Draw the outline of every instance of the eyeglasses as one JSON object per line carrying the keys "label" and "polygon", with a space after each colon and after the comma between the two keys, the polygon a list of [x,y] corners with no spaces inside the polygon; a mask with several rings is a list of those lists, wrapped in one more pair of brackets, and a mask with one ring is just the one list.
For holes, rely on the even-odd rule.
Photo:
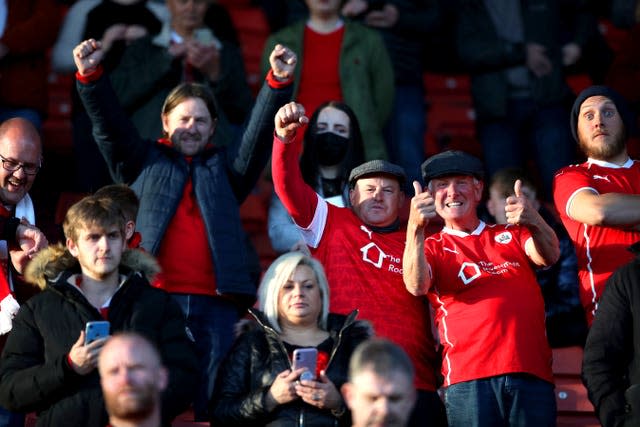
{"label": "eyeglasses", "polygon": [[2,167],[6,170],[10,172],[17,172],[21,167],[26,175],[36,175],[42,166],[30,163],[18,162],[14,160],[8,159],[1,155],[0,154],[0,159],[2,163]]}

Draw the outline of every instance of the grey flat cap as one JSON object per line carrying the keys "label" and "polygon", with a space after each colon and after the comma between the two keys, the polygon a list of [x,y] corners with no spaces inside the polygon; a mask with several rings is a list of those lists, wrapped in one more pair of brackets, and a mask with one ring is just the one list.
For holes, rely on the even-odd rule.
{"label": "grey flat cap", "polygon": [[386,161],[384,160],[371,160],[353,168],[349,176],[349,184],[351,188],[354,188],[356,181],[361,178],[372,175],[387,175],[395,177],[400,184],[401,188],[402,188],[406,180],[406,173],[402,167]]}

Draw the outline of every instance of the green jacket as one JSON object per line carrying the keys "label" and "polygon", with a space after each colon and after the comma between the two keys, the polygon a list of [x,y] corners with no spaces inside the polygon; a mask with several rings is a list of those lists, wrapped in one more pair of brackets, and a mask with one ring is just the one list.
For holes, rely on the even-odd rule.
{"label": "green jacket", "polygon": [[[377,32],[355,22],[345,22],[345,29],[339,64],[341,87],[344,102],[352,108],[358,119],[363,138],[366,160],[387,159],[386,146],[382,133],[382,129],[392,110],[394,93],[394,77],[391,61],[381,37]],[[299,21],[270,36],[267,41],[263,51],[262,64],[263,76],[269,70],[269,55],[276,44],[280,43],[293,50],[298,56],[298,64],[295,71],[294,100],[297,94],[304,55],[302,51],[305,21]]]}

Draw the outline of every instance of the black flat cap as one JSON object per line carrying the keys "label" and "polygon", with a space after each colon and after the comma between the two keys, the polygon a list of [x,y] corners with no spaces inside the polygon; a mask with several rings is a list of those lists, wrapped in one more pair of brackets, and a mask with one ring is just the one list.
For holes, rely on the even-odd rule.
{"label": "black flat cap", "polygon": [[425,184],[435,178],[452,175],[466,175],[475,177],[482,180],[484,176],[484,172],[482,162],[477,158],[465,152],[457,150],[448,150],[430,157],[421,166],[422,174]]}
{"label": "black flat cap", "polygon": [[349,176],[349,184],[351,188],[354,188],[356,181],[361,178],[373,175],[388,175],[396,178],[402,188],[406,180],[406,173],[402,167],[384,160],[371,160],[353,168]]}

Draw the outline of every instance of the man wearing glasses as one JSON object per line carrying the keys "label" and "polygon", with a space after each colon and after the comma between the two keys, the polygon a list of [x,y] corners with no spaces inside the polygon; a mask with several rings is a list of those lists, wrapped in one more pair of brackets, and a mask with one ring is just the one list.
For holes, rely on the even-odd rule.
{"label": "man wearing glasses", "polygon": [[[35,215],[33,203],[28,193],[41,166],[42,156],[42,147],[39,133],[29,121],[22,118],[12,118],[0,124],[0,160],[2,164],[0,171],[0,218],[17,218],[23,225],[35,225]],[[11,284],[11,273],[15,271],[20,272],[28,259],[17,259],[5,240],[0,240],[0,261],[3,267],[2,272],[7,275]],[[11,254],[12,264],[6,262]]]}
{"label": "man wearing glasses", "polygon": [[[16,272],[21,273],[24,266],[35,251],[47,245],[46,237],[34,227],[35,221],[34,206],[28,193],[41,166],[42,156],[42,147],[39,133],[29,121],[22,118],[13,118],[0,123],[0,160],[2,164],[0,171],[0,229],[4,229],[4,233],[0,234],[0,336],[0,350],[4,345],[6,334],[11,330],[11,321],[19,309],[18,302],[22,302],[32,295],[35,289],[33,286],[16,286],[17,278]],[[18,227],[18,223],[23,228],[30,228],[39,238],[33,241],[33,247],[29,254],[19,250],[13,241],[4,240],[7,235],[14,235],[15,231],[7,234],[7,228]],[[11,413],[0,407],[0,427],[19,425],[24,422],[24,415]]]}
{"label": "man wearing glasses", "polygon": [[24,217],[31,223],[35,222],[33,215],[33,206],[28,193],[40,168],[42,152],[40,137],[37,131],[29,121],[21,118],[14,118],[6,121],[0,125],[0,158],[3,167],[0,173],[0,201],[5,209],[11,213],[22,212]]}

